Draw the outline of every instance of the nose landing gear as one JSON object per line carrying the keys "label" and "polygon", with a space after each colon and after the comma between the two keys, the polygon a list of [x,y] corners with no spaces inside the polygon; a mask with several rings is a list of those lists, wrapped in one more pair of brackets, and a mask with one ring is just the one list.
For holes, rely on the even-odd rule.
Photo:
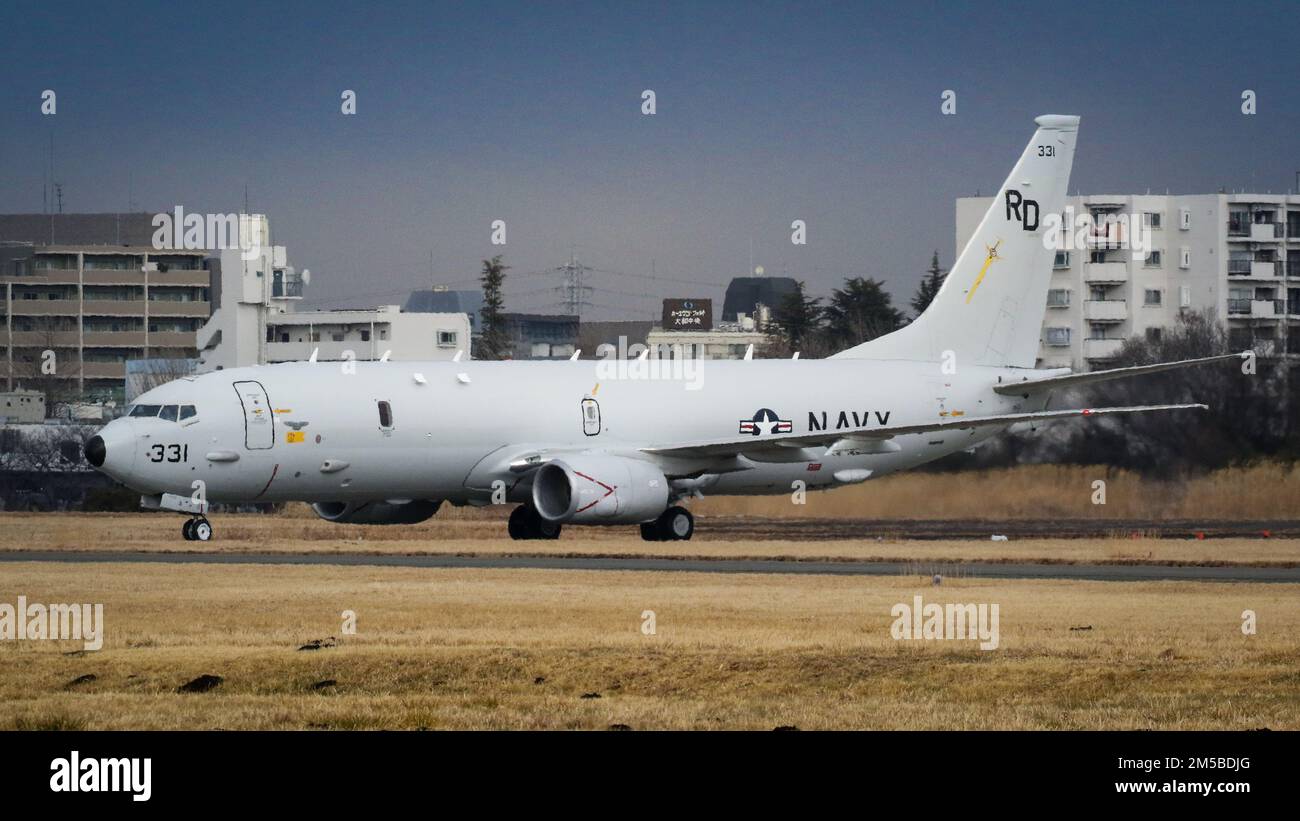
{"label": "nose landing gear", "polygon": [[195,541],[210,541],[213,535],[213,529],[209,521],[204,516],[200,516],[186,520],[182,527],[182,535],[186,540]]}

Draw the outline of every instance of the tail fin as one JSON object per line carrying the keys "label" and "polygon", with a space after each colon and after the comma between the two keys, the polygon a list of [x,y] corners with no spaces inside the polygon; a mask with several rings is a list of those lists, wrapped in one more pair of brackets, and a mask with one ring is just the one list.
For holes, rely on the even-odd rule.
{"label": "tail fin", "polygon": [[1044,243],[1045,217],[1063,213],[1079,120],[1078,116],[1046,115],[1036,118],[1038,129],[928,308],[917,319],[900,330],[839,353],[834,357],[938,361],[951,350],[959,364],[1031,367],[1035,364],[1055,250]]}

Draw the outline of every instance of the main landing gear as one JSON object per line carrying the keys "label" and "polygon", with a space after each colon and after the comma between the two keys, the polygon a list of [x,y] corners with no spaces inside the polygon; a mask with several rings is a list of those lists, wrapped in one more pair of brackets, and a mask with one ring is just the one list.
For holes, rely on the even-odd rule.
{"label": "main landing gear", "polygon": [[199,516],[185,521],[182,528],[182,535],[186,540],[207,542],[212,539],[213,533],[213,529],[209,521],[204,516]]}
{"label": "main landing gear", "polygon": [[511,538],[515,540],[546,539],[558,539],[561,529],[561,525],[544,519],[530,505],[521,505],[511,512],[508,523],[508,531]]}
{"label": "main landing gear", "polygon": [[679,506],[674,506],[669,508],[655,520],[640,525],[642,539],[649,541],[665,541],[688,540],[693,536],[694,522],[692,514],[684,508]]}

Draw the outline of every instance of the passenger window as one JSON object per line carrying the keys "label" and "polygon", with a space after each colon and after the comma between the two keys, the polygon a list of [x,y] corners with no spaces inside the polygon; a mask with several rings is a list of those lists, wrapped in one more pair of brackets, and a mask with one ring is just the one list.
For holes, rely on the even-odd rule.
{"label": "passenger window", "polygon": [[378,402],[378,409],[380,425],[381,429],[387,430],[391,430],[393,426],[393,422],[391,406],[387,400],[382,400]]}
{"label": "passenger window", "polygon": [[160,405],[135,405],[130,412],[130,417],[156,417],[161,409]]}
{"label": "passenger window", "polygon": [[180,409],[179,419],[183,421],[196,416],[196,407],[193,405],[183,405]]}
{"label": "passenger window", "polygon": [[178,405],[168,405],[162,407],[159,417],[164,420],[175,422],[178,420]]}

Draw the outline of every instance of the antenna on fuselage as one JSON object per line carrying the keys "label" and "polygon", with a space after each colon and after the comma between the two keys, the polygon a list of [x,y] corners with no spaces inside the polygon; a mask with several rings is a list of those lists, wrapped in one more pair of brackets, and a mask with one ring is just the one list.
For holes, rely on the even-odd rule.
{"label": "antenna on fuselage", "polygon": [[463,349],[457,351],[452,360],[454,362],[459,362],[463,354]]}
{"label": "antenna on fuselage", "polygon": [[743,358],[746,362],[753,359],[754,346],[751,342],[748,346],[745,354]]}
{"label": "antenna on fuselage", "polygon": [[379,361],[382,362],[388,362],[391,354],[391,350],[386,350]]}
{"label": "antenna on fuselage", "polygon": [[581,349],[576,349],[570,358],[570,361],[577,361],[581,353]]}
{"label": "antenna on fuselage", "polygon": [[311,363],[316,363],[319,350],[319,348],[314,348],[312,353],[310,356],[308,361]]}

